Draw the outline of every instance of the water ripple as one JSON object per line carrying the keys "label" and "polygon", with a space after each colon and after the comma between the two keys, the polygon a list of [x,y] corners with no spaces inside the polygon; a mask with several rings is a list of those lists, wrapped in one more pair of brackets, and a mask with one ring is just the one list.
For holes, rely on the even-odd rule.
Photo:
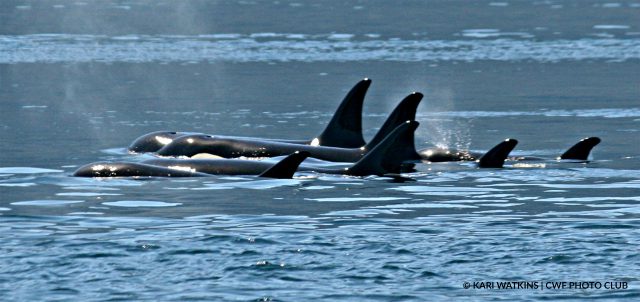
{"label": "water ripple", "polygon": [[29,174],[50,173],[57,173],[64,172],[61,170],[49,169],[30,167],[0,167],[0,173],[15,174]]}
{"label": "water ripple", "polygon": [[121,200],[123,201],[107,202],[101,203],[108,206],[123,207],[171,207],[181,205],[181,203],[174,203],[158,201],[131,200]]}
{"label": "water ripple", "polygon": [[57,206],[70,204],[77,203],[81,203],[85,201],[79,200],[31,200],[27,201],[12,202],[11,205],[33,206]]}
{"label": "water ripple", "polygon": [[[495,37],[497,39],[443,40],[405,40],[394,38],[385,40],[368,36],[358,37],[347,34],[339,36],[335,34],[323,35],[297,35],[273,33],[267,36],[245,35],[153,36],[147,35],[115,36],[52,34],[9,36],[0,36],[0,62],[5,64],[47,62],[209,62],[220,61],[243,62],[320,62],[329,61],[346,62],[374,60],[411,62],[418,61],[464,61],[471,62],[481,60],[512,61],[533,61],[546,62],[592,60],[611,60],[620,61],[640,59],[640,39],[591,39],[540,41],[504,38],[505,33],[477,32],[462,33],[473,38]],[[514,36],[523,36],[517,32]]]}
{"label": "water ripple", "polygon": [[498,118],[506,117],[529,116],[563,117],[593,117],[616,118],[633,118],[640,117],[640,108],[603,108],[599,109],[586,109],[564,110],[552,110],[522,111],[458,111],[436,112],[418,114],[418,117],[430,118],[439,117],[477,118],[489,117]]}

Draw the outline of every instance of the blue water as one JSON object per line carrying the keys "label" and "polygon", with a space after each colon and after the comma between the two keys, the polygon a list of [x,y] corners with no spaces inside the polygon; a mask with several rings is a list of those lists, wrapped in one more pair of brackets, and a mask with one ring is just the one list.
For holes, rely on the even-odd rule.
{"label": "blue water", "polygon": [[[307,301],[587,300],[637,300],[640,295],[640,147],[640,1],[405,1],[390,3],[383,1],[229,1],[213,2],[100,1],[10,1],[0,2],[0,300],[5,301]],[[371,138],[397,102],[414,90],[426,95],[417,113],[417,147],[445,146],[483,151],[510,136],[521,141],[513,153],[551,159],[547,161],[508,163],[504,169],[478,169],[467,163],[420,164],[408,183],[381,177],[358,178],[300,172],[291,180],[220,176],[192,179],[89,179],[69,177],[76,168],[92,161],[133,159],[124,149],[135,138],[150,131],[171,130],[309,140],[321,131],[345,93],[363,76],[374,79],[364,105],[365,138]],[[569,163],[550,160],[587,135],[603,138],[587,163]],[[598,282],[601,288],[551,288],[554,282]],[[538,284],[537,288],[497,289],[498,281],[523,281]]]}

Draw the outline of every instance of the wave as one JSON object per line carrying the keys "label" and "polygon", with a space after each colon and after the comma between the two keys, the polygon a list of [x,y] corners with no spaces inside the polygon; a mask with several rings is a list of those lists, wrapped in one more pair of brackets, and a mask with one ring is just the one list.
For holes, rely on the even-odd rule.
{"label": "wave", "polygon": [[636,118],[640,117],[640,108],[603,108],[601,109],[587,109],[565,110],[549,110],[527,111],[455,111],[435,112],[422,114],[418,114],[419,117],[444,117],[467,118],[503,117],[518,116],[535,116],[558,117],[591,117],[614,118]]}
{"label": "wave", "polygon": [[553,62],[566,61],[601,60],[623,61],[640,59],[640,39],[589,38],[570,40],[537,41],[533,39],[518,39],[499,36],[495,39],[432,40],[426,39],[411,40],[394,38],[384,39],[375,35],[330,34],[321,35],[266,33],[250,34],[222,34],[189,36],[179,35],[138,35],[116,36],[60,34],[0,35],[0,64],[27,63],[92,62],[129,62],[133,63],[154,62],[180,62],[189,63],[227,61],[234,62],[307,62],[392,61],[408,62],[425,61],[458,61],[471,62],[480,60]]}

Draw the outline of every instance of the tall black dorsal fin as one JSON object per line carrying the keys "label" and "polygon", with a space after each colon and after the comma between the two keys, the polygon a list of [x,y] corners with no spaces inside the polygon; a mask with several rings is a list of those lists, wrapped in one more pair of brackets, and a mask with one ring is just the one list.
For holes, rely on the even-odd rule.
{"label": "tall black dorsal fin", "polygon": [[312,145],[317,145],[346,148],[358,148],[364,146],[365,143],[362,132],[362,112],[364,99],[367,91],[371,83],[371,79],[365,78],[357,83],[347,94],[322,133],[316,138],[312,140]]}
{"label": "tall black dorsal fin", "polygon": [[479,167],[484,168],[502,168],[505,160],[508,156],[510,152],[514,149],[518,142],[517,140],[513,139],[507,139],[497,145],[484,154],[477,162]]}
{"label": "tall black dorsal fin", "polygon": [[309,152],[303,151],[297,151],[289,155],[258,176],[263,177],[283,179],[290,179],[297,170],[299,165],[310,155]]}
{"label": "tall black dorsal fin", "polygon": [[406,122],[406,121],[415,120],[417,108],[424,95],[418,92],[413,92],[402,100],[396,107],[389,116],[380,129],[366,146],[367,149],[371,150],[400,125]]}
{"label": "tall black dorsal fin", "polygon": [[415,151],[414,142],[414,133],[419,124],[417,121],[406,121],[389,134],[386,138],[370,151],[360,160],[347,170],[347,174],[357,176],[377,175],[380,176],[391,173],[400,173],[402,165],[405,161],[414,160],[419,157]]}
{"label": "tall black dorsal fin", "polygon": [[570,148],[564,153],[560,157],[559,159],[582,160],[587,160],[590,153],[593,148],[601,142],[601,139],[597,137],[589,137],[581,140]]}

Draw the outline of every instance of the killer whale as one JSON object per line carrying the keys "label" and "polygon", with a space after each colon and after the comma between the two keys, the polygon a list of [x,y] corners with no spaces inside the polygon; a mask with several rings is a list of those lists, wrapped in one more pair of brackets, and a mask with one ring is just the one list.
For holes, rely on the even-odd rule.
{"label": "killer whale", "polygon": [[[414,121],[406,121],[397,127],[386,137],[369,152],[351,166],[344,168],[324,168],[313,165],[300,164],[297,171],[304,172],[315,172],[319,173],[358,176],[397,174],[402,172],[402,166],[406,160],[411,159],[401,156],[405,151],[403,144],[407,144],[407,139],[412,137],[419,123]],[[264,169],[263,167],[270,164],[263,161],[242,160],[234,159],[195,159],[173,158],[159,158],[144,161],[145,164],[167,168],[172,167],[179,167],[183,170],[198,171],[199,173],[216,174],[229,174],[229,171],[224,170],[224,163],[228,161],[233,161],[244,162],[244,165],[253,165],[256,170]]]}
{"label": "killer whale", "polygon": [[[368,153],[361,158],[354,164],[349,167],[343,168],[324,168],[313,165],[308,165],[302,164],[298,167],[298,171],[316,172],[320,173],[359,176],[395,174],[402,172],[402,166],[408,158],[402,155],[406,153],[407,149],[405,145],[409,140],[413,141],[413,134],[420,123],[414,121],[406,121],[397,127]],[[225,162],[232,159],[194,159],[172,158],[161,158],[144,161],[148,164],[167,167],[181,165],[199,172],[213,174],[220,174],[219,165],[224,165]],[[266,162],[246,160],[238,160],[263,166]],[[307,153],[311,156],[314,154]]]}
{"label": "killer whale", "polygon": [[[189,157],[202,153],[207,153],[226,158],[249,157],[273,157],[285,155],[297,151],[304,151],[309,152],[311,157],[323,160],[337,162],[356,162],[377,145],[400,125],[409,120],[414,120],[418,106],[423,96],[420,92],[414,92],[403,99],[393,111],[377,133],[365,146],[358,148],[346,148],[304,145],[257,139],[222,136],[198,135],[187,135],[179,137],[156,152],[161,156],[185,156]],[[415,150],[413,132],[405,138],[403,145],[403,154],[407,159],[416,160],[420,159]]]}
{"label": "killer whale", "polygon": [[[484,154],[477,152],[473,152],[465,150],[461,150],[438,148],[428,148],[417,151],[423,161],[434,162],[465,161],[474,161],[479,159]],[[569,148],[561,155],[556,158],[556,160],[567,160],[584,161],[588,160],[589,155],[592,149],[601,142],[601,139],[597,137],[588,137],[581,140]],[[506,158],[509,161],[537,161],[548,160],[540,157],[522,156],[514,156]]]}
{"label": "killer whale", "polygon": [[483,168],[502,168],[506,159],[510,153],[515,147],[519,142],[515,139],[506,139],[500,143],[481,156],[476,160],[478,167]]}
{"label": "killer whale", "polygon": [[213,174],[236,175],[257,175],[261,177],[276,178],[291,178],[296,171],[301,162],[310,155],[305,152],[294,152],[275,164],[257,161],[225,159],[221,160],[208,160],[205,168],[196,169],[189,166],[180,161],[165,162],[165,165],[154,164],[153,160],[141,162],[98,162],[85,165],[77,169],[72,176],[81,177],[201,177],[210,176]]}
{"label": "killer whale", "polygon": [[[403,156],[404,150],[403,144],[407,143],[407,138],[412,137],[419,124],[415,121],[407,121],[397,127],[368,153],[353,165],[345,168],[324,168],[302,163],[310,154],[303,151],[291,154],[274,165],[264,161],[241,160],[235,159],[200,159],[162,158],[147,160],[140,163],[124,162],[107,163],[102,162],[86,165],[78,169],[73,175],[80,177],[141,177],[145,176],[168,177],[200,177],[214,175],[258,175],[262,177],[281,178],[291,178],[296,170],[320,173],[356,176],[367,176],[371,175],[396,177],[404,171],[407,158]],[[479,159],[478,166],[483,167],[497,168],[502,167],[505,159],[518,142],[512,139],[508,139],[493,148]]]}
{"label": "killer whale", "polygon": [[168,144],[176,138],[184,135],[199,134],[198,132],[187,132],[165,131],[154,131],[141,136],[135,139],[127,148],[128,152],[133,153],[142,153],[155,152],[164,146]]}
{"label": "killer whale", "polygon": [[401,173],[405,159],[402,155],[404,150],[403,145],[413,134],[420,123],[413,121],[407,121],[397,127],[368,153],[356,163],[346,168],[320,168],[316,166],[306,166],[300,163],[310,155],[308,152],[300,151],[289,155],[275,165],[262,161],[231,159],[199,159],[165,158],[152,159],[137,163],[131,162],[101,162],[85,165],[77,170],[73,175],[80,177],[141,177],[145,176],[168,177],[200,177],[214,175],[258,175],[263,177],[290,178],[296,170],[302,171],[357,176],[379,175],[377,176],[394,175]]}
{"label": "killer whale", "polygon": [[601,139],[597,137],[588,137],[581,140],[577,143],[571,147],[559,157],[556,159],[561,160],[580,160],[584,161],[588,160],[589,155],[592,149],[601,142]]}
{"label": "killer whale", "polygon": [[[362,133],[362,111],[364,99],[372,81],[368,78],[364,78],[354,85],[350,91],[345,96],[329,122],[323,131],[317,136],[312,139],[308,140],[269,139],[265,138],[250,138],[297,144],[317,145],[346,148],[356,148],[366,145]],[[128,147],[128,151],[134,153],[140,153],[155,152],[175,139],[182,136],[187,135],[202,134],[195,132],[155,131],[141,136],[135,139]]]}
{"label": "killer whale", "polygon": [[[433,158],[441,162],[448,161],[464,161],[459,158],[464,158],[465,161],[474,161],[477,167],[482,168],[502,168],[510,153],[518,143],[517,139],[508,138],[496,145],[485,153],[474,153],[474,158],[473,159],[465,152],[459,152],[459,154],[448,152],[445,150],[440,154],[433,155]],[[444,159],[458,159],[456,160],[442,160]]]}
{"label": "killer whale", "polygon": [[153,159],[140,162],[97,162],[80,167],[73,175],[79,177],[142,177],[146,176],[159,177],[200,177],[214,175],[258,175],[262,177],[281,178],[291,178],[296,169],[303,171],[358,176],[396,174],[401,172],[404,159],[401,155],[403,151],[403,144],[407,138],[411,137],[420,123],[413,121],[406,121],[395,129],[364,157],[350,167],[332,169],[301,165],[299,164],[311,154],[304,151],[296,151],[274,165],[263,161],[232,159],[197,159],[163,158]]}

